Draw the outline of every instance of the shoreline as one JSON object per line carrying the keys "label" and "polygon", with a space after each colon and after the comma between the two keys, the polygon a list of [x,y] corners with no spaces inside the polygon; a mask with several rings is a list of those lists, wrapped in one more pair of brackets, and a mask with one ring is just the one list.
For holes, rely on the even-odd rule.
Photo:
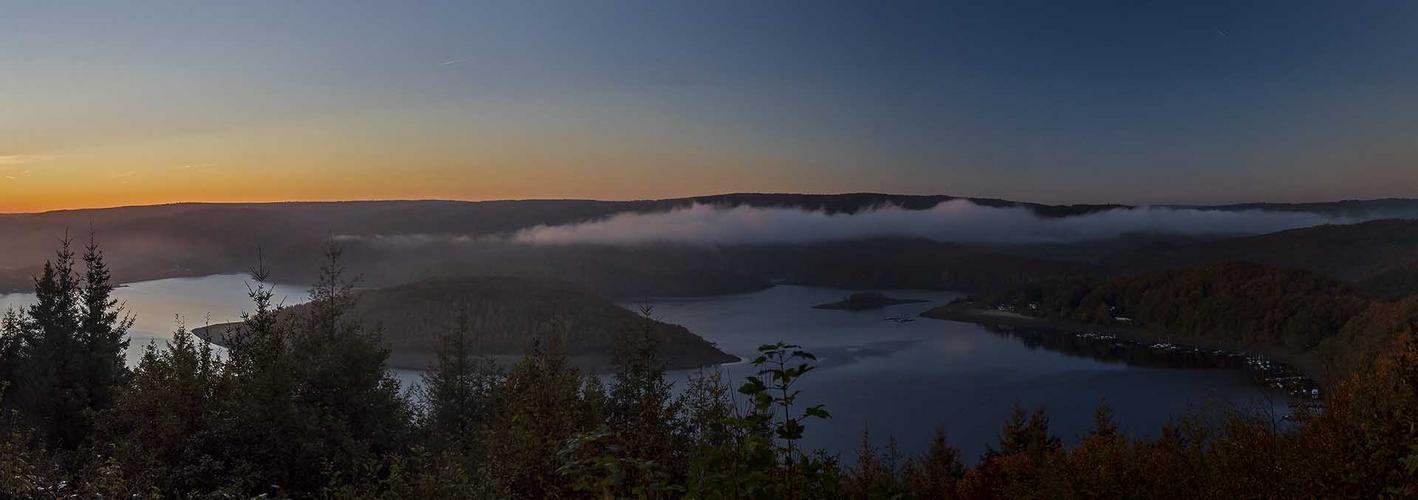
{"label": "shoreline", "polygon": [[939,320],[964,322],[1006,331],[1023,330],[1058,336],[1091,339],[1097,339],[1099,335],[1141,345],[1164,345],[1180,350],[1224,352],[1230,355],[1240,355],[1249,358],[1267,358],[1291,370],[1317,385],[1325,381],[1319,359],[1312,355],[1250,345],[1189,339],[1177,339],[1139,327],[1112,325],[1101,325],[1065,320],[1047,319],[982,307],[978,302],[966,301],[943,305],[920,313],[921,317]]}

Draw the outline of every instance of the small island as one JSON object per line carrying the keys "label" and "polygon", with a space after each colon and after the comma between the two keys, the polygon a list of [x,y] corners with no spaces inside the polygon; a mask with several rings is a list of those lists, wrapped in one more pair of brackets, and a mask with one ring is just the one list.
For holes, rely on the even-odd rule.
{"label": "small island", "polygon": [[924,300],[891,298],[875,292],[859,292],[850,295],[842,301],[817,305],[812,307],[818,309],[860,311],[879,309],[889,306],[903,304],[928,302]]}

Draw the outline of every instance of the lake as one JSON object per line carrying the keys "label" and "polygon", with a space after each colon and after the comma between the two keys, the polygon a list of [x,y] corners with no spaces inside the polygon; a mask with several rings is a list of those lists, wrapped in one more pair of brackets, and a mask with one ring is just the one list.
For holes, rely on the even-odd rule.
{"label": "lake", "polygon": [[[751,360],[758,345],[780,340],[800,344],[819,357],[818,369],[803,378],[801,402],[807,405],[823,403],[834,416],[829,422],[811,422],[804,444],[839,452],[848,463],[866,430],[879,445],[894,435],[904,452],[921,451],[936,426],[941,426],[970,461],[992,444],[1013,403],[1048,408],[1052,430],[1068,443],[1089,430],[1096,402],[1106,397],[1124,431],[1135,436],[1151,436],[1169,419],[1197,409],[1236,407],[1284,412],[1285,394],[1255,384],[1247,372],[1237,369],[1183,369],[1142,367],[1055,352],[966,323],[924,319],[901,323],[884,320],[888,317],[915,318],[920,312],[958,297],[956,293],[900,290],[883,292],[889,296],[930,301],[859,312],[812,309],[813,305],[840,300],[849,292],[823,288],[779,286],[749,294],[689,299],[656,299],[648,302],[660,320],[683,325],[732,354]],[[135,365],[148,343],[168,340],[180,320],[191,327],[237,320],[250,306],[244,274],[137,282],[120,288],[115,294],[136,317],[127,359]],[[305,287],[276,286],[276,298],[288,305],[305,301]],[[30,303],[32,294],[0,295],[0,310]],[[735,384],[754,370],[741,363],[721,367]],[[395,372],[407,387],[417,382],[421,372],[403,369]],[[675,372],[677,381],[689,377],[688,372]]]}
{"label": "lake", "polygon": [[[961,448],[967,460],[974,460],[993,443],[1013,404],[1047,407],[1052,430],[1069,444],[1091,429],[1096,403],[1105,397],[1124,431],[1134,436],[1153,436],[1168,420],[1192,410],[1238,408],[1284,413],[1286,394],[1254,383],[1251,374],[1241,369],[1180,369],[1139,367],[1031,347],[1017,338],[999,335],[974,324],[927,319],[904,323],[884,320],[889,317],[914,317],[961,294],[906,290],[883,290],[886,296],[931,301],[860,312],[812,309],[813,305],[842,300],[848,291],[781,285],[762,291],[732,296],[649,301],[660,320],[681,324],[719,345],[725,351],[751,360],[758,345],[781,340],[802,345],[819,357],[818,369],[803,378],[801,401],[804,405],[824,404],[834,417],[826,423],[811,422],[804,444],[840,452],[849,463],[866,430],[879,446],[894,435],[903,451],[922,451],[937,426],[943,427],[952,443]],[[747,364],[722,367],[737,382],[754,371]]]}

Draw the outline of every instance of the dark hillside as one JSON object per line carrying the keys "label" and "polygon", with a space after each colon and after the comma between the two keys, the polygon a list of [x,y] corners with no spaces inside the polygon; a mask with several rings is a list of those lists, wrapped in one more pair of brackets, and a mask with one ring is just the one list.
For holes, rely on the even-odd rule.
{"label": "dark hillside", "polygon": [[1110,280],[1092,289],[1078,304],[1072,315],[1077,319],[1095,322],[1112,321],[1116,318],[1128,318],[1139,326],[1171,332],[1182,339],[1220,340],[1244,345],[1275,346],[1301,351],[1316,347],[1321,340],[1337,334],[1344,324],[1367,307],[1371,299],[1334,280],[1302,270],[1277,268],[1245,263],[1229,263],[1143,274]]}
{"label": "dark hillside", "polygon": [[[1276,353],[1303,360],[1315,374],[1335,364],[1336,342],[1359,345],[1380,345],[1382,340],[1363,338],[1376,329],[1351,326],[1354,319],[1388,303],[1336,280],[1303,269],[1279,268],[1250,263],[1226,263],[1151,272],[1102,280],[1081,277],[1025,284],[979,296],[984,306],[998,306],[1041,318],[1145,330],[1150,338],[1193,345],[1214,345],[1243,350]],[[933,317],[950,317],[949,305],[924,314]],[[1346,331],[1347,340],[1334,340]]]}
{"label": "dark hillside", "polygon": [[1418,262],[1418,220],[1392,219],[1345,225],[1328,225],[1284,231],[1269,234],[1212,241],[1156,247],[1128,254],[1107,263],[1121,270],[1141,271],[1220,262],[1245,261],[1281,267],[1301,268],[1353,283],[1362,282],[1393,270],[1412,266]]}
{"label": "dark hillside", "polygon": [[[382,326],[384,338],[391,350],[390,365],[402,367],[423,368],[432,363],[439,337],[455,329],[460,311],[466,306],[473,321],[472,346],[479,355],[516,357],[524,353],[534,337],[548,334],[556,325],[565,332],[567,353],[581,365],[600,368],[606,366],[621,333],[633,328],[652,328],[669,368],[689,368],[734,361],[738,359],[718,350],[711,344],[683,327],[650,320],[601,298],[560,283],[505,277],[483,277],[420,282],[357,293],[357,302],[347,314],[369,329]],[[223,336],[234,324],[224,324],[198,329],[197,334],[220,344]],[[288,308],[286,317],[296,317],[307,308],[303,305]]]}
{"label": "dark hillside", "polygon": [[1384,198],[1367,200],[1345,200],[1329,202],[1294,203],[1246,203],[1214,206],[1194,207],[1221,210],[1263,210],[1319,213],[1343,217],[1366,218],[1418,218],[1418,199],[1398,198]]}
{"label": "dark hillside", "polygon": [[1346,323],[1337,335],[1327,338],[1321,343],[1319,351],[1326,361],[1329,378],[1336,379],[1373,366],[1375,362],[1405,334],[1411,334],[1418,326],[1418,296],[1392,302],[1377,301]]}
{"label": "dark hillside", "polygon": [[723,250],[731,261],[740,262],[755,273],[796,284],[851,289],[913,288],[980,291],[1004,286],[1072,276],[1089,275],[1099,272],[1096,266],[1084,263],[1059,261],[991,253],[982,248],[922,239],[870,239],[806,245],[769,245],[734,247]]}
{"label": "dark hillside", "polygon": [[1389,298],[1396,299],[1418,295],[1418,260],[1407,265],[1395,267],[1369,276],[1361,280],[1357,283],[1360,288]]}

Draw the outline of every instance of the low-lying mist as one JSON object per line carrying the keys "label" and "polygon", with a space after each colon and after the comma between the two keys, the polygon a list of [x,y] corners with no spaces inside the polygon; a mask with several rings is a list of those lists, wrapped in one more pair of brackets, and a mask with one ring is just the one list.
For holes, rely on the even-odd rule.
{"label": "low-lying mist", "polygon": [[1306,212],[1145,207],[1112,209],[1084,215],[1061,217],[1041,217],[1025,207],[987,207],[964,200],[951,200],[926,210],[910,210],[890,205],[852,214],[833,214],[789,208],[727,207],[698,204],[661,213],[621,213],[602,220],[570,225],[537,226],[517,232],[511,239],[521,243],[547,245],[597,244],[604,245],[633,245],[663,243],[695,244],[788,244],[890,237],[911,237],[962,243],[1057,243],[1109,239],[1132,233],[1188,235],[1234,235],[1257,234],[1332,223],[1353,223],[1359,220]]}

